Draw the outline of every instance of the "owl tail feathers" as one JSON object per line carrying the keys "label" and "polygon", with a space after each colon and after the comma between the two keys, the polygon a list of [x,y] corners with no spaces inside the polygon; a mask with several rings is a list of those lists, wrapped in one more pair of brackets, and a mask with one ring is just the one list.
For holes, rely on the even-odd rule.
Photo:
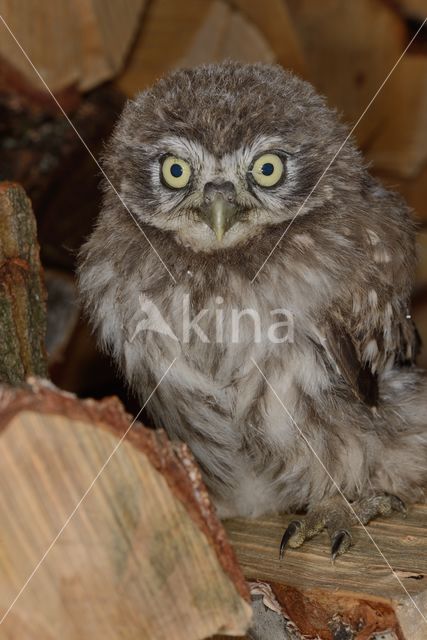
{"label": "owl tail feathers", "polygon": [[381,490],[398,496],[410,502],[425,501],[427,494],[427,372],[413,367],[406,370],[393,370],[382,377],[380,384],[381,410],[381,419],[384,431],[381,435],[381,445],[383,449],[379,454],[372,480],[374,485]]}

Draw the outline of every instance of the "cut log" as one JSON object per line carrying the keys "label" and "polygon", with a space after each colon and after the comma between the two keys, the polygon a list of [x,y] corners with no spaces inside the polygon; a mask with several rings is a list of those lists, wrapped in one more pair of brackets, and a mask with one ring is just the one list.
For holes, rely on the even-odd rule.
{"label": "cut log", "polygon": [[[41,3],[36,0],[28,0],[24,3],[18,3],[11,0],[0,0],[0,14],[35,66],[39,71],[50,88],[54,91],[59,91],[79,83],[79,41],[76,21],[74,15],[73,3],[63,0],[59,0],[49,3]],[[0,20],[0,56],[25,77],[30,86],[41,88],[41,83],[34,70],[2,22]]]}
{"label": "cut log", "polygon": [[119,4],[113,0],[78,0],[73,4],[76,14],[76,18],[80,27],[79,36],[81,45],[81,55],[79,88],[84,91],[93,87],[106,80],[113,78],[122,67],[126,59],[130,47],[139,28],[146,0],[121,0]]}
{"label": "cut log", "polygon": [[410,18],[417,18],[422,20],[427,17],[427,0],[391,0],[402,12],[406,16]]}
{"label": "cut log", "polygon": [[390,1],[378,2],[363,0],[353,3],[346,3],[329,0],[316,4],[309,0],[288,0],[288,4],[299,35],[312,79],[318,90],[326,95],[331,105],[342,111],[345,119],[350,124],[355,124],[391,71],[393,71],[354,132],[359,144],[375,168],[398,176],[415,177],[427,160],[427,55],[415,55],[413,47],[395,67],[409,39],[409,30],[407,22]]}
{"label": "cut log", "polygon": [[21,186],[3,181],[0,186],[0,381],[16,385],[30,375],[46,376],[47,369],[46,356],[44,345],[46,325],[45,289],[42,278],[35,219],[30,202]]}
{"label": "cut log", "polygon": [[134,638],[158,640],[184,640],[201,639],[219,632],[231,635],[244,635],[251,617],[246,585],[221,525],[214,514],[198,470],[186,446],[170,443],[163,432],[148,430],[137,422],[121,442],[132,420],[116,399],[80,401],[40,381],[32,380],[26,388],[0,387],[0,518],[2,525],[0,548],[0,606],[3,616],[2,639],[29,638],[33,640],[63,640]]}
{"label": "cut log", "polygon": [[[36,68],[53,92],[62,91],[73,85],[82,90],[87,90],[108,79],[112,78],[122,66],[140,23],[140,19],[145,0],[122,0],[119,4],[113,0],[81,0],[71,3],[66,0],[59,0],[49,3],[41,3],[36,0],[28,0],[24,3],[17,3],[12,0],[0,0],[0,13]],[[23,76],[30,86],[45,90],[31,65],[1,22],[0,25],[0,56]]]}
{"label": "cut log", "polygon": [[[250,580],[268,583],[286,615],[293,621],[302,633],[328,640],[347,637],[356,640],[370,640],[388,632],[398,640],[425,640],[427,633],[427,541],[425,533],[427,526],[427,505],[410,508],[407,519],[395,515],[374,521],[369,527],[370,533],[395,572],[395,576],[361,527],[355,527],[353,532],[354,546],[332,565],[329,553],[329,540],[326,532],[306,543],[299,549],[289,550],[281,562],[278,558],[279,544],[285,528],[293,516],[277,516],[255,520],[233,519],[224,524],[246,578]],[[337,630],[348,628],[352,633],[339,635]]]}
{"label": "cut log", "polygon": [[[267,40],[273,32],[277,35],[283,24],[283,10],[280,15],[279,28],[268,30],[267,25],[252,8],[246,15],[241,9],[224,0],[188,0],[184,3],[178,3],[174,0],[155,0],[149,6],[128,63],[117,81],[118,87],[130,96],[144,89],[173,68],[184,65],[191,66],[206,62],[213,62],[228,58],[246,61],[275,61],[278,57]],[[294,49],[294,42],[286,42],[286,32],[282,32],[283,44],[279,50],[280,56],[287,48],[289,61],[295,61],[299,55]],[[257,14],[259,25],[252,20],[252,12]]]}
{"label": "cut log", "polygon": [[411,178],[416,177],[424,167],[427,160],[427,55],[416,55],[408,52],[398,65],[385,86],[382,93],[388,104],[383,113],[383,122],[377,133],[372,139],[366,151],[367,158],[373,163],[375,167],[396,176]]}
{"label": "cut log", "polygon": [[298,74],[304,77],[308,77],[308,72],[300,40],[286,4],[283,0],[269,0],[267,11],[265,5],[257,0],[232,0],[232,5],[238,8],[241,12],[261,33],[272,50],[276,62]]}
{"label": "cut log", "polygon": [[126,67],[117,80],[118,87],[130,97],[150,85],[176,65],[185,54],[192,39],[199,29],[211,7],[214,0],[187,0],[181,3],[174,0],[154,0],[149,5]]}
{"label": "cut log", "polygon": [[[406,43],[407,33],[405,22],[388,3],[369,0],[359,0],[355,2],[341,2],[337,0],[324,0],[320,3],[309,0],[285,0],[294,22],[311,78],[317,89],[328,98],[329,104],[343,113],[345,120],[351,124],[355,123],[376,92],[403,50]],[[360,146],[367,146],[387,119],[390,109],[397,107],[396,103],[392,103],[383,91],[366,114],[354,133]]]}
{"label": "cut log", "polygon": [[274,54],[268,43],[256,27],[251,23],[238,11],[233,10],[224,0],[215,0],[212,5],[203,23],[191,42],[185,55],[179,62],[179,66],[194,66],[205,63],[216,62],[226,59],[238,60],[245,62],[275,62]]}

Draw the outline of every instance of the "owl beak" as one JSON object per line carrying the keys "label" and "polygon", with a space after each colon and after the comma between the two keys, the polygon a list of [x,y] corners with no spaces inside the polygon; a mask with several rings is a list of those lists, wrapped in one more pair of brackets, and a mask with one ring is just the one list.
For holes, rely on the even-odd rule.
{"label": "owl beak", "polygon": [[205,187],[204,199],[205,205],[203,213],[203,219],[214,232],[218,241],[221,242],[225,234],[235,221],[236,208],[235,199],[236,195],[234,185],[228,181],[223,183],[208,183]]}
{"label": "owl beak", "polygon": [[214,232],[218,241],[221,242],[225,233],[232,226],[235,208],[228,203],[220,196],[215,198],[208,210],[208,216],[206,222]]}

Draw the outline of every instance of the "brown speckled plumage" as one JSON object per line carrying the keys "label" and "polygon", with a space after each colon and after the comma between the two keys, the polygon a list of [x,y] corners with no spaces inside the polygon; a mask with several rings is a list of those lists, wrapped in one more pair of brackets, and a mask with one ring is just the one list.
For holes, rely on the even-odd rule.
{"label": "brown speckled plumage", "polygon": [[[82,299],[103,346],[109,350],[143,401],[174,357],[176,362],[147,406],[156,423],[166,428],[171,436],[189,443],[222,515],[258,515],[264,512],[314,506],[337,491],[254,365],[255,360],[347,498],[352,500],[386,492],[411,500],[422,497],[427,481],[427,377],[414,364],[417,347],[416,332],[408,311],[415,267],[414,227],[404,201],[371,178],[353,144],[348,142],[255,280],[251,281],[346,136],[346,129],[310,85],[275,66],[226,63],[175,72],[127,104],[105,154],[106,172],[176,279],[174,283],[112,190],[106,184],[104,204],[97,226],[82,251],[79,276]],[[282,306],[292,312],[295,323],[294,342],[281,344],[253,340],[250,318],[244,325],[240,342],[204,343],[195,337],[187,343],[147,330],[131,340],[140,315],[139,294],[149,296],[173,328],[184,294],[189,293],[192,311],[209,309],[200,325],[210,338],[214,338],[216,298],[221,295],[226,328],[230,328],[231,307],[255,309],[264,322],[271,310]],[[204,180],[218,178],[230,180],[236,185],[240,218],[220,242],[198,215]],[[243,168],[254,150],[280,149],[286,158],[285,179],[277,188],[262,191],[248,184]],[[168,153],[185,154],[194,171],[186,192],[172,193],[159,182],[159,159]]]}

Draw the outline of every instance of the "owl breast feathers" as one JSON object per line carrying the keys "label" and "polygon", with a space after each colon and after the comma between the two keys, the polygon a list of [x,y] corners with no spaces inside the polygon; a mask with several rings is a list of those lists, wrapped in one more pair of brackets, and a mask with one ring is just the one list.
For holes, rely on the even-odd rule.
{"label": "owl breast feathers", "polygon": [[[229,63],[176,71],[126,105],[104,156],[105,170],[112,184],[104,181],[104,202],[98,223],[81,252],[79,274],[81,297],[102,346],[112,354],[130,385],[144,401],[172,362],[172,366],[147,405],[154,423],[191,447],[221,515],[256,515],[269,511],[309,508],[341,490],[350,501],[381,493],[396,494],[410,500],[422,497],[427,478],[427,376],[414,365],[419,340],[409,310],[415,263],[414,228],[405,202],[369,176],[361,156],[350,139],[336,156],[348,131],[310,85],[276,66]],[[271,323],[281,314],[281,332]]]}

